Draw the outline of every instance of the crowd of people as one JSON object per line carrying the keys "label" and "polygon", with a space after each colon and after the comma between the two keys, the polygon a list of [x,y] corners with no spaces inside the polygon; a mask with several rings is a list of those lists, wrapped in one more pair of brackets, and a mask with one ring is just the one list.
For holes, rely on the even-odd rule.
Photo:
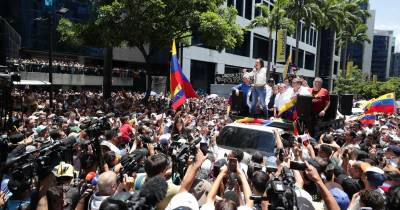
{"label": "crowd of people", "polygon": [[[80,74],[92,76],[103,76],[103,67],[99,65],[84,65],[75,61],[71,60],[53,60],[52,64],[53,66],[53,73],[70,74]],[[28,59],[16,58],[7,58],[7,66],[15,70],[29,72],[40,72],[44,73],[48,72],[49,67],[48,60],[37,58]],[[114,67],[112,71],[112,76],[118,77],[122,77],[131,78],[133,77],[135,73],[133,69],[121,68]]]}
{"label": "crowd of people", "polygon": [[[355,120],[347,121],[344,128],[336,130],[332,129],[317,138],[307,134],[296,136],[289,132],[282,133],[274,128],[275,150],[274,158],[266,157],[264,153],[258,151],[246,155],[241,148],[224,148],[218,140],[224,126],[232,122],[227,111],[228,99],[206,95],[190,99],[177,110],[170,109],[170,98],[162,94],[151,96],[146,104],[143,100],[144,94],[121,91],[113,93],[111,99],[103,100],[101,92],[89,91],[57,91],[54,108],[50,106],[46,92],[36,92],[29,90],[15,90],[13,94],[22,97],[22,112],[13,112],[6,131],[2,133],[1,150],[1,176],[0,207],[7,210],[22,209],[68,209],[85,210],[166,209],[171,210],[190,209],[215,210],[246,209],[267,209],[288,208],[296,204],[301,209],[374,209],[400,209],[400,128],[400,117],[395,115],[380,115],[376,123],[366,126]],[[294,80],[290,85],[294,92],[301,91],[302,81]],[[320,115],[326,104],[316,114]],[[320,87],[317,80],[313,85]],[[280,83],[278,90],[283,91]]]}

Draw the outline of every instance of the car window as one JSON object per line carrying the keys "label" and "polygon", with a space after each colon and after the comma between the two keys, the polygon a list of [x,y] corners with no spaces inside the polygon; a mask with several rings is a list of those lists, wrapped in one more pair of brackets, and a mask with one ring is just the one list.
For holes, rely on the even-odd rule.
{"label": "car window", "polygon": [[250,154],[254,153],[256,151],[261,151],[265,156],[270,156],[274,155],[275,141],[273,134],[268,132],[248,129],[249,128],[240,128],[236,127],[226,126],[221,131],[217,141],[217,145],[241,149],[246,152]]}

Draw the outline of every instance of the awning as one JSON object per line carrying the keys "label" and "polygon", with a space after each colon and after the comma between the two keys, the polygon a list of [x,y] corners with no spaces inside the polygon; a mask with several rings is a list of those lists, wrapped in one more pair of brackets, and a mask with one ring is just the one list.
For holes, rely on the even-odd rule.
{"label": "awning", "polygon": [[52,84],[47,81],[31,80],[21,80],[18,82],[14,81],[13,84],[16,85],[27,85],[40,86],[44,86]]}

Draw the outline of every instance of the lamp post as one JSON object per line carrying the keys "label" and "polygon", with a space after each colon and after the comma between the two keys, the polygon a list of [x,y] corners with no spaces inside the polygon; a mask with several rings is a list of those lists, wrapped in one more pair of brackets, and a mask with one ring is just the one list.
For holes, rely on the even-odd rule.
{"label": "lamp post", "polygon": [[[54,93],[53,86],[53,20],[55,15],[54,14],[53,10],[50,10],[49,13],[48,22],[49,20],[49,50],[48,54],[49,58],[49,63],[48,67],[49,73],[49,78],[48,78],[50,85],[49,97],[50,101],[50,108],[53,108],[53,91]],[[63,16],[64,15],[70,10],[68,9],[63,7],[56,11],[56,14]]]}

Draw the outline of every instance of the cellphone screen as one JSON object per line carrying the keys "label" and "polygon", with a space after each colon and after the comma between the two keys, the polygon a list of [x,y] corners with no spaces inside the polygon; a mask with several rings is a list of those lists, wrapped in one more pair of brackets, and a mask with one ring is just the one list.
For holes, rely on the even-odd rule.
{"label": "cellphone screen", "polygon": [[203,155],[206,155],[208,150],[208,146],[207,143],[200,143],[200,150],[202,151]]}

